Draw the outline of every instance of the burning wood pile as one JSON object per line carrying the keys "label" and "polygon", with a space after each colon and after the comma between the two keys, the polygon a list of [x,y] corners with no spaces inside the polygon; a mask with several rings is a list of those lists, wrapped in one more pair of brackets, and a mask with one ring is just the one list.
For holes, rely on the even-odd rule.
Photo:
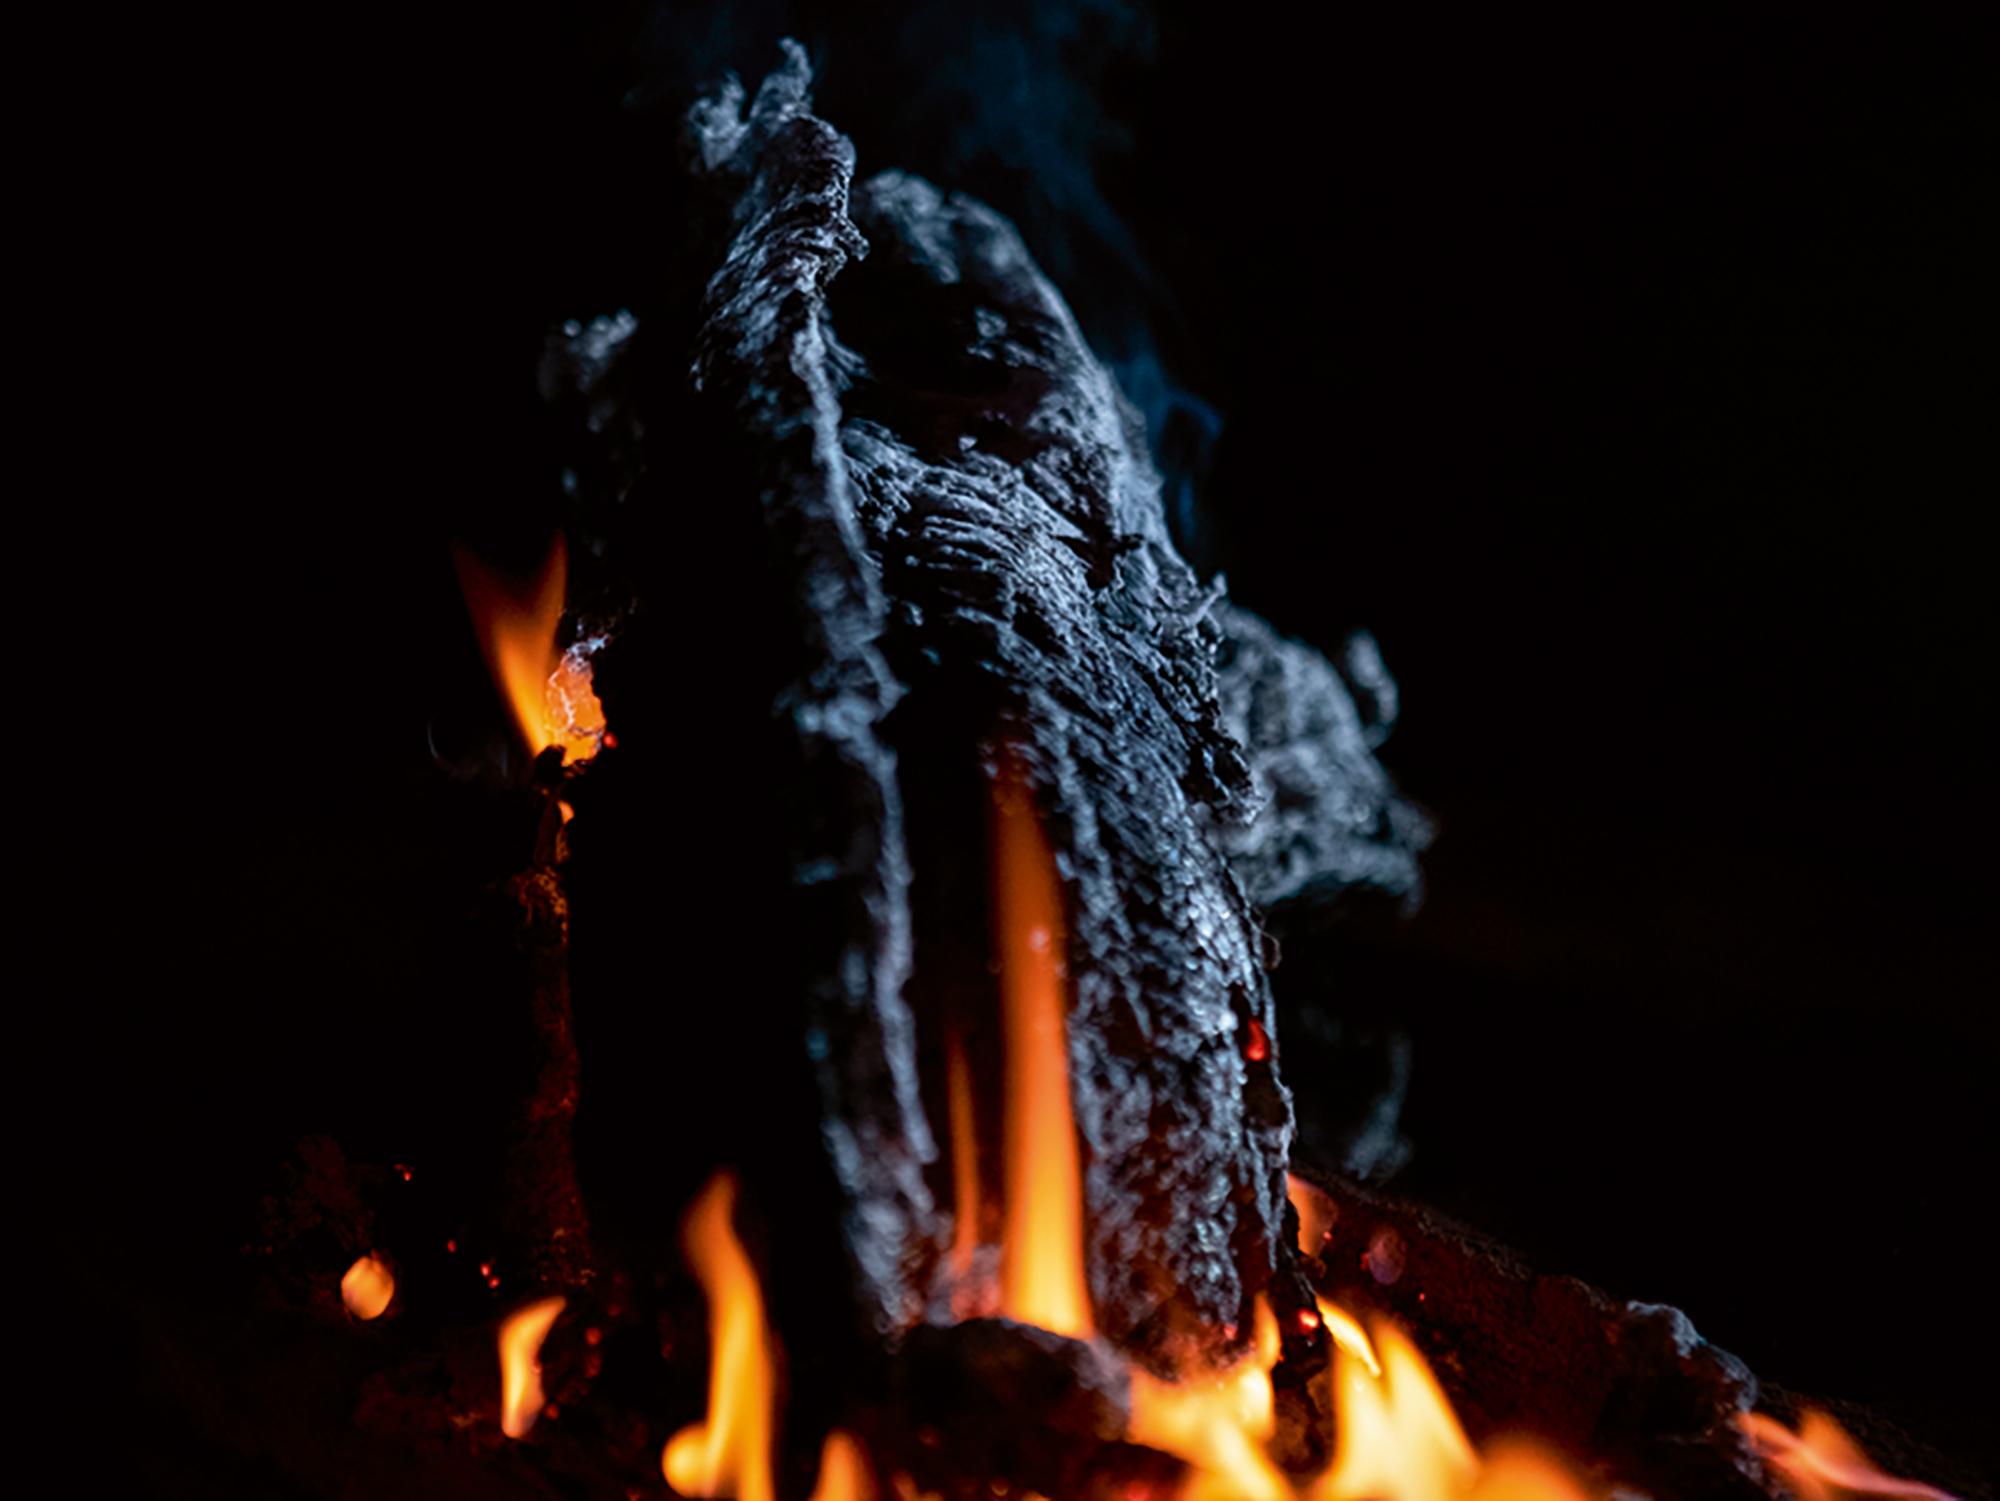
{"label": "burning wood pile", "polygon": [[[496,1123],[492,1185],[432,1186],[419,1163],[366,1167],[319,1139],[268,1204],[257,1254],[271,1307],[310,1355],[326,1468],[287,1479],[309,1494],[388,1496],[1275,1498],[1944,1497],[1945,1490],[1884,1474],[1832,1420],[1770,1393],[1674,1312],[1540,1275],[1447,1223],[1293,1158],[1292,1082],[1284,1079],[1263,907],[1414,890],[1426,827],[1375,761],[1394,693],[1364,642],[1341,669],[1229,603],[1176,553],[1137,421],[1010,225],[982,205],[894,171],[855,182],[850,144],[810,111],[805,57],[795,48],[751,98],[729,81],[692,110],[687,155],[709,215],[691,228],[686,300],[571,326],[549,344],[542,384],[574,438],[572,543],[520,588],[462,558],[464,589],[531,762],[514,794],[536,819],[525,870],[493,902],[494,942],[511,935],[522,1076],[514,1119]],[[719,654],[701,636],[722,608],[743,624]]]}

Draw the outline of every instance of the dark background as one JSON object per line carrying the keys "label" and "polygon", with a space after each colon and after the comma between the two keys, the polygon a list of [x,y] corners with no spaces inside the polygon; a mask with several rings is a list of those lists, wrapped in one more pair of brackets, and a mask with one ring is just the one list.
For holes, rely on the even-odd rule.
{"label": "dark background", "polygon": [[[1407,1029],[1417,1040],[1403,1187],[1522,1247],[1538,1265],[1687,1309],[1700,1328],[1773,1380],[1876,1404],[1963,1458],[1990,1457],[1992,1099],[1990,738],[1973,721],[1990,696],[1993,343],[1980,327],[1994,264],[1991,89],[1969,21],[1920,10],[1408,14],[1336,5],[1294,22],[1254,7],[1083,5],[611,7],[541,24],[349,9],[215,27],[169,112],[179,130],[126,223],[160,293],[132,384],[145,390],[147,458],[188,492],[136,651],[154,711],[195,729],[165,766],[148,758],[133,892],[160,932],[113,994],[135,1044],[105,1095],[129,1214],[174,1229],[166,1256],[192,1276],[233,1246],[271,1163],[311,1128],[381,1149],[478,1075],[481,996],[436,933],[491,850],[468,850],[479,792],[444,782],[425,737],[491,713],[444,547],[454,533],[520,552],[560,506],[533,366],[550,323],[657,301],[678,229],[673,137],[691,83],[727,66],[756,77],[795,33],[821,66],[820,111],[855,138],[863,170],[899,164],[982,194],[1015,217],[1158,432],[1183,544],[1248,606],[1323,646],[1366,625],[1402,682],[1405,715],[1384,759],[1440,823],[1424,907],[1408,921],[1368,912],[1290,945],[1280,998]],[[688,973],[726,974],[727,943],[759,941],[751,913]]]}

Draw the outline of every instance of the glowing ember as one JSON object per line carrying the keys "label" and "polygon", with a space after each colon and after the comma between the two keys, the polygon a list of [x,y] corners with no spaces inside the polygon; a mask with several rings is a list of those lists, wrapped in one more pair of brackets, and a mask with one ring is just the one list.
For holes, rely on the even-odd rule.
{"label": "glowing ember", "polygon": [[1897,1479],[1877,1469],[1858,1445],[1829,1415],[1808,1409],[1796,1434],[1779,1422],[1763,1414],[1745,1413],[1739,1421],[1761,1457],[1782,1474],[1801,1501],[1836,1501],[1849,1496],[1919,1498],[1923,1501],[1954,1501],[1947,1493],[1921,1483]]}
{"label": "glowing ember", "polygon": [[1270,1053],[1270,1045],[1268,1033],[1260,1021],[1253,1018],[1248,1021],[1247,1038],[1244,1048],[1244,1056],[1248,1061],[1257,1062],[1266,1060]]}
{"label": "glowing ember", "polygon": [[996,920],[1005,1033],[1006,1094],[1001,1311],[1008,1317],[1071,1337],[1089,1337],[1093,1324],[1084,1268],[1081,1177],[1070,1096],[1063,957],[1066,942],[1056,869],[1019,768],[1009,760],[993,786]]}
{"label": "glowing ember", "polygon": [[559,533],[539,574],[525,590],[506,582],[463,548],[454,550],[460,583],[489,668],[524,740],[536,755],[552,744],[561,746],[570,762],[586,760],[596,754],[605,736],[605,717],[591,685],[590,648],[599,643],[583,643],[558,653],[556,642],[564,607],[566,583],[566,547]]}
{"label": "glowing ember", "polygon": [[732,1226],[737,1184],[730,1174],[717,1174],[695,1200],[684,1223],[683,1246],[709,1306],[711,1358],[707,1420],[682,1429],[669,1440],[662,1454],[662,1473],[677,1493],[694,1498],[734,1497],[736,1501],[773,1501],[772,1445],[775,1362],[758,1277]]}
{"label": "glowing ember", "polygon": [[341,1281],[342,1299],[349,1312],[357,1319],[367,1321],[375,1319],[387,1309],[395,1294],[395,1279],[386,1262],[373,1253],[360,1257],[348,1268]]}
{"label": "glowing ember", "polygon": [[858,1441],[843,1430],[834,1430],[827,1435],[822,1448],[819,1479],[809,1501],[875,1501],[876,1493],[871,1469]]}
{"label": "glowing ember", "polygon": [[536,1301],[516,1311],[502,1323],[498,1341],[502,1373],[502,1430],[509,1438],[520,1439],[528,1435],[546,1404],[541,1383],[540,1351],[550,1329],[565,1305],[565,1298],[555,1296]]}

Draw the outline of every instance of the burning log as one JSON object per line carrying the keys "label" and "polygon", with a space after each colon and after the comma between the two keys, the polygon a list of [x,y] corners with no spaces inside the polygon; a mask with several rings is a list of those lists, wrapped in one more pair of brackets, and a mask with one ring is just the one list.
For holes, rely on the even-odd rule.
{"label": "burning log", "polygon": [[526,590],[514,589],[462,549],[456,557],[461,584],[492,677],[533,760],[530,775],[539,813],[531,864],[504,882],[497,898],[498,921],[510,934],[517,961],[513,975],[512,1015],[525,1015],[529,1079],[507,1133],[503,1218],[512,1256],[539,1289],[577,1290],[595,1275],[587,1211],[577,1176],[573,1137],[579,1094],[579,1059],[575,1038],[569,967],[570,915],[561,867],[567,855],[562,827],[572,811],[564,795],[571,757],[583,764],[599,751],[605,732],[603,710],[592,689],[588,653],[581,645],[560,651],[558,638],[567,592],[567,547],[558,534],[538,576]]}
{"label": "burning log", "polygon": [[[852,185],[852,148],[809,110],[799,50],[751,101],[732,83],[694,109],[691,152],[716,214],[695,236],[710,273],[690,326],[667,310],[574,328],[543,372],[601,450],[579,480],[579,529],[621,528],[618,639],[556,650],[566,590],[560,549],[531,597],[513,601],[470,565],[465,588],[533,765],[541,818],[533,864],[501,888],[533,1063],[504,1159],[501,1237],[539,1296],[498,1309],[484,1260],[478,1318],[453,1318],[434,1265],[407,1263],[435,1340],[355,1381],[354,1424],[377,1458],[481,1459],[531,1493],[777,1497],[1174,1496],[1184,1501],[1580,1501],[1585,1495],[1762,1497],[1882,1479],[1880,1494],[1943,1495],[1881,1475],[1831,1422],[1752,1415],[1755,1380],[1675,1313],[1542,1276],[1430,1215],[1335,1180],[1287,1189],[1295,1123],[1280,1064],[1261,908],[1295,912],[1357,888],[1411,896],[1426,828],[1373,760],[1395,693],[1365,637],[1335,666],[1225,602],[1174,551],[1135,419],[1011,226],[983,206],[895,172]],[[309,1274],[322,1334],[386,1336],[416,1321],[338,1149],[324,1144],[277,1218],[334,1240]],[[573,1299],[598,1274],[575,1148],[592,1131],[619,1146],[606,1238],[648,1273]],[[707,1409],[692,1421],[682,1351],[701,1343],[652,1228],[687,1204],[681,1247],[705,1310]],[[676,604],[689,541],[748,616],[717,652],[688,649],[711,612]],[[681,928],[712,949],[736,921],[722,992],[690,985]],[[439,1494],[436,1474],[368,1481],[369,1494]],[[699,847],[708,889],[686,892],[676,843]],[[676,501],[702,519],[661,521],[668,483],[713,491]],[[1505,1444],[1522,1432],[1597,1466],[1586,1482],[1557,1452]],[[616,1377],[602,1366],[606,1330],[623,1343]],[[605,734],[601,686],[625,745]]]}
{"label": "burning log", "polygon": [[[743,592],[780,612],[768,645],[735,663],[779,733],[759,750],[787,872],[775,900],[794,958],[771,969],[768,1035],[802,1039],[862,1324],[905,1328],[947,1272],[951,1203],[930,1122],[946,1120],[949,1039],[971,1056],[977,1128],[990,1142],[1002,1088],[982,861],[988,803],[1006,765],[1049,835],[1065,908],[1069,1085],[1081,1147],[1090,1298],[1103,1334],[1163,1372],[1208,1363],[1239,1349],[1260,1292],[1287,1315],[1306,1305],[1283,1234],[1291,1103],[1280,1077],[1265,939],[1248,892],[1323,898],[1354,884],[1410,890],[1421,831],[1373,760],[1362,715],[1331,668],[1220,601],[1173,549],[1137,421],[1011,226],[984,206],[894,171],[853,185],[851,147],[810,112],[804,54],[793,48],[750,102],[732,81],[693,110],[692,155],[725,227],[693,335],[696,393],[677,387],[673,318],[599,320],[555,352],[550,388],[569,382],[598,454],[587,475],[666,474],[711,476],[754,501],[763,572]],[[604,655],[606,699],[636,757],[670,657],[644,627],[644,583],[630,629]],[[583,516],[664,501],[644,478],[580,500]],[[630,873],[642,857],[584,829],[578,865]],[[636,802],[612,803],[624,774],[601,778],[606,824],[633,825]],[[1354,731],[1307,768],[1329,713]],[[1217,671],[1227,634],[1238,642],[1234,688]]]}
{"label": "burning log", "polygon": [[[1209,817],[1228,817],[1252,795],[1246,767],[1221,721],[1215,683],[1213,599],[1173,552],[1128,412],[1009,226],[982,208],[893,173],[862,186],[854,210],[875,251],[832,316],[856,362],[844,439],[864,518],[897,604],[885,649],[910,688],[898,727],[909,758],[936,767],[969,745],[1007,746],[1054,843],[1067,906],[1071,1094],[1086,1157],[1091,1293],[1106,1333],[1170,1370],[1222,1355],[1221,1330],[1248,1327],[1250,1301],[1274,1277],[1291,1110],[1266,1039],[1274,1027],[1261,935],[1244,894],[1204,832]],[[963,845],[963,781],[926,786],[913,865],[933,869]],[[919,921],[919,1013],[942,1014],[964,987],[947,979],[926,997],[925,936],[945,949],[966,926],[933,900]],[[911,307],[968,344],[914,369],[894,324]],[[975,955],[960,955],[941,974],[962,975]]]}

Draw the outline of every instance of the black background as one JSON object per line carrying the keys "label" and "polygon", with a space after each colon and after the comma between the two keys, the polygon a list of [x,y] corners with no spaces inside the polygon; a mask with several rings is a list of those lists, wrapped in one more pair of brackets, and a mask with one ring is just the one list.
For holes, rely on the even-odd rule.
{"label": "black background", "polygon": [[[728,66],[755,78],[788,32],[814,51],[822,113],[855,137],[863,170],[900,164],[983,194],[1011,214],[1128,379],[1161,373],[1220,420],[1165,456],[1200,506],[1180,518],[1188,548],[1248,606],[1322,645],[1367,625],[1402,682],[1405,715],[1384,759],[1441,824],[1416,917],[1364,916],[1293,944],[1280,995],[1407,1027],[1417,1039],[1404,1187],[1521,1246],[1538,1265],[1686,1308],[1702,1330],[1785,1384],[1876,1403],[1962,1457],[1989,1457],[1992,1124],[1990,738],[1974,718],[1991,694],[1992,341],[1979,330],[1993,264],[1990,83],[1966,12],[1601,9],[1595,16],[1202,7],[1151,14],[1094,6],[610,8],[538,22],[346,9],[212,26],[189,85],[160,106],[176,132],[124,223],[158,290],[137,360],[147,459],[180,496],[130,659],[145,686],[116,724],[189,727],[166,757],[110,746],[137,798],[137,860],[103,889],[144,912],[111,1012],[132,1042],[103,1096],[124,1213],[158,1226],[190,1276],[233,1247],[268,1166],[309,1128],[380,1148],[477,1074],[479,999],[441,941],[467,874],[507,855],[465,848],[476,793],[445,786],[425,733],[491,712],[444,548],[454,533],[521,550],[560,506],[533,380],[542,334],[557,319],[646,305],[675,239],[674,124],[692,81]],[[722,973],[735,935],[687,943],[689,975]]]}

